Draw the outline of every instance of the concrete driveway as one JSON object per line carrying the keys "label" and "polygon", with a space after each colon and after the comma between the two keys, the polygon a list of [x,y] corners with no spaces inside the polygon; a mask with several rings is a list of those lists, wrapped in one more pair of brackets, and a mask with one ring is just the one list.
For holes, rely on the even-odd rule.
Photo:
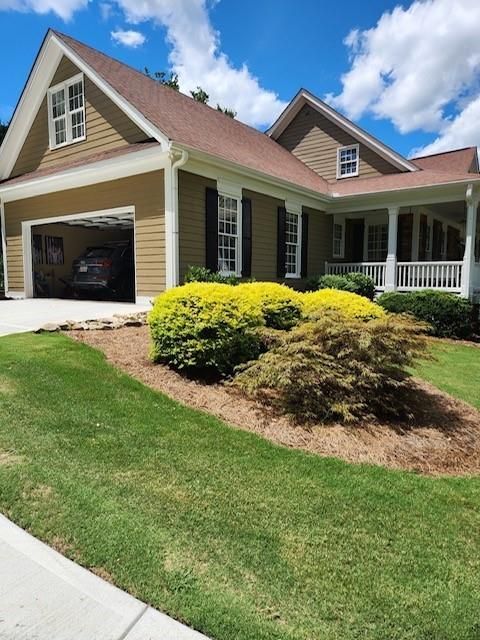
{"label": "concrete driveway", "polygon": [[209,640],[205,636],[185,626],[136,599],[69,560],[30,535],[0,514],[0,638],[8,640]]}
{"label": "concrete driveway", "polygon": [[37,330],[47,323],[61,323],[68,320],[79,321],[112,317],[114,314],[125,315],[150,310],[150,304],[138,304],[76,300],[46,299],[39,299],[11,300],[0,301],[0,336]]}

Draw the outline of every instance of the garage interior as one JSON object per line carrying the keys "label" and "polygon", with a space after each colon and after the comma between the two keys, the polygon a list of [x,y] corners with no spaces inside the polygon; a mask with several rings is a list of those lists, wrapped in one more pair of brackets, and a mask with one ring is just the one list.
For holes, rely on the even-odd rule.
{"label": "garage interior", "polygon": [[[34,297],[65,298],[76,298],[98,300],[116,300],[124,302],[135,302],[134,226],[134,213],[100,215],[31,226]],[[98,257],[97,263],[107,265],[103,273],[117,274],[108,287],[95,286],[96,275],[81,272],[96,271],[90,265],[92,261],[87,258],[93,255]],[[78,278],[90,281],[78,286]],[[88,249],[95,250],[87,254]]]}

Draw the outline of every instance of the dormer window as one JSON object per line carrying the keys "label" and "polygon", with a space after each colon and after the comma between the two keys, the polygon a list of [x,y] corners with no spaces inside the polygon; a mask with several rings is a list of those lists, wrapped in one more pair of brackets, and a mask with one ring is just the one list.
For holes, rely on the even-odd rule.
{"label": "dormer window", "polygon": [[342,147],[337,150],[337,179],[348,177],[358,176],[359,172],[359,144]]}
{"label": "dormer window", "polygon": [[65,82],[52,87],[48,91],[48,104],[50,149],[55,149],[59,147],[78,142],[86,138],[85,129],[85,114],[84,85],[83,74],[79,74]]}

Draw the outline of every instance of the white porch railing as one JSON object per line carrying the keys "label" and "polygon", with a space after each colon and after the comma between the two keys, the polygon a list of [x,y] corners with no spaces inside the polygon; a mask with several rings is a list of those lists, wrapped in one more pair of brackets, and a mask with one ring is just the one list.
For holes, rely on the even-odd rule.
{"label": "white porch railing", "polygon": [[422,289],[434,289],[452,292],[460,293],[461,289],[461,285],[463,261],[440,261],[436,262],[397,262],[397,290],[402,291],[408,291]]}
{"label": "white porch railing", "polygon": [[372,262],[350,263],[330,263],[326,262],[326,274],[339,275],[350,273],[361,273],[372,278],[375,284],[376,289],[381,290],[385,289],[385,282],[386,262]]}
{"label": "white porch railing", "polygon": [[[457,293],[461,292],[463,261],[439,261],[437,262],[398,262],[396,270],[396,281],[393,286],[399,291],[409,291],[425,289],[435,289]],[[325,273],[330,274],[341,275],[347,273],[359,272],[369,276],[373,279],[376,289],[380,291],[385,290],[386,269],[386,262],[332,263],[327,262]],[[480,264],[479,266],[478,282],[480,287]]]}

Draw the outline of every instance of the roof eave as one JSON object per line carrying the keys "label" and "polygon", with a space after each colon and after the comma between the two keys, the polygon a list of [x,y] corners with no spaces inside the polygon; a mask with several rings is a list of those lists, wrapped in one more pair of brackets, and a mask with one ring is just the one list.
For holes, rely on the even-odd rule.
{"label": "roof eave", "polygon": [[295,183],[246,166],[203,151],[191,146],[182,143],[172,142],[172,148],[175,149],[188,151],[190,158],[199,160],[218,167],[223,167],[237,173],[293,191],[307,196],[315,200],[319,203],[325,205],[332,202],[332,197],[329,193],[325,193],[321,191],[301,186]]}

